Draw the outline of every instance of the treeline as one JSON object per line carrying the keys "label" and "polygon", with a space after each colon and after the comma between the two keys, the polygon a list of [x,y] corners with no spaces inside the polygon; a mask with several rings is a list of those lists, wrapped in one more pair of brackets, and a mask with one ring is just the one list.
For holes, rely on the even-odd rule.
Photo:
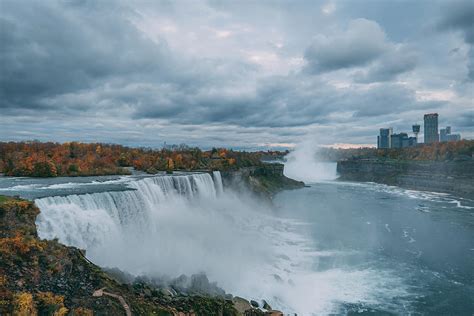
{"label": "treeline", "polygon": [[418,146],[398,149],[357,148],[347,149],[324,148],[320,148],[318,152],[319,159],[329,161],[369,159],[387,160],[385,159],[395,160],[437,161],[468,160],[473,159],[474,151],[474,140],[463,140],[454,142],[440,142],[427,145],[423,144],[419,144]]}
{"label": "treeline", "polygon": [[276,151],[255,152],[235,151],[223,148],[216,148],[206,151],[184,145],[176,146],[159,150],[147,148],[132,148],[112,144],[71,142],[67,143],[41,142],[0,142],[0,173],[10,176],[25,176],[44,177],[67,176],[84,176],[122,174],[130,174],[129,167],[150,173],[156,173],[160,171],[171,172],[175,170],[227,170],[260,165],[262,157],[281,157],[284,153]]}

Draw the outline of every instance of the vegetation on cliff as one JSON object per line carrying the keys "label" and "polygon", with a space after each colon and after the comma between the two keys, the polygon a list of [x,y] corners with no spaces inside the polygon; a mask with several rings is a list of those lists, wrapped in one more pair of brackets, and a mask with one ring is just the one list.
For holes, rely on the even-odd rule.
{"label": "vegetation on cliff", "polygon": [[284,166],[285,165],[277,163],[264,163],[260,166],[256,167],[245,167],[235,171],[226,171],[222,172],[222,178],[224,185],[238,191],[250,193],[266,200],[271,199],[273,195],[283,190],[288,190],[301,188],[305,185],[303,182],[294,180],[287,177],[283,174]]}
{"label": "vegetation on cliff", "polygon": [[119,145],[94,143],[84,143],[72,142],[68,143],[16,142],[0,142],[0,172],[10,176],[25,176],[42,177],[103,175],[114,174],[129,174],[129,170],[124,167],[133,167],[138,170],[154,173],[162,171],[185,170],[189,171],[206,169],[213,170],[233,170],[243,167],[260,166],[262,157],[280,157],[286,153],[274,151],[258,152],[235,151],[222,148],[203,151],[198,148],[191,148],[185,145],[175,146],[168,149],[157,150],[145,148],[131,148]]}

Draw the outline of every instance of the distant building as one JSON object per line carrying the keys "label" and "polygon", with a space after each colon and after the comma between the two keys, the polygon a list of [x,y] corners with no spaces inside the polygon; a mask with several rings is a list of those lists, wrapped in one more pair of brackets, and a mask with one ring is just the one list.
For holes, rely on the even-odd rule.
{"label": "distant building", "polygon": [[461,135],[459,134],[451,134],[451,127],[449,126],[448,125],[445,129],[441,129],[440,132],[440,141],[442,142],[457,141],[461,140]]}
{"label": "distant building", "polygon": [[416,124],[412,125],[412,130],[414,134],[416,139],[418,139],[418,135],[420,131],[420,126],[419,124]]}
{"label": "distant building", "polygon": [[460,141],[461,139],[461,135],[459,134],[450,134],[448,135],[447,136],[447,140],[448,142],[453,141]]}
{"label": "distant building", "polygon": [[440,129],[440,141],[443,142],[447,141],[447,129]]}
{"label": "distant building", "polygon": [[430,114],[425,114],[424,117],[424,143],[427,144],[438,142],[439,142],[438,125],[438,115],[437,113],[434,113]]}
{"label": "distant building", "polygon": [[377,146],[379,149],[386,148],[391,148],[391,137],[393,130],[392,128],[381,128],[380,130],[380,134],[377,138]]}
{"label": "distant building", "polygon": [[391,137],[391,148],[401,148],[412,147],[417,145],[417,141],[416,137],[408,137],[408,133],[400,133],[398,134],[392,134]]}
{"label": "distant building", "polygon": [[407,137],[406,139],[402,139],[402,148],[409,147],[413,147],[417,145],[418,143],[417,141],[417,137]]}

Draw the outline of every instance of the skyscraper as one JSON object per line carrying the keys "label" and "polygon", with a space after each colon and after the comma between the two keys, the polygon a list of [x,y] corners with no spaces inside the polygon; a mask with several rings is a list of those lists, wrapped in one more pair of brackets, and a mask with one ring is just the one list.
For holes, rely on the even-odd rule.
{"label": "skyscraper", "polygon": [[391,148],[391,142],[392,128],[381,128],[380,131],[380,136],[377,137],[377,146],[379,149],[382,148]]}
{"label": "skyscraper", "polygon": [[424,117],[424,143],[427,144],[438,142],[439,142],[438,125],[438,114],[436,113],[433,113],[429,114],[425,114]]}

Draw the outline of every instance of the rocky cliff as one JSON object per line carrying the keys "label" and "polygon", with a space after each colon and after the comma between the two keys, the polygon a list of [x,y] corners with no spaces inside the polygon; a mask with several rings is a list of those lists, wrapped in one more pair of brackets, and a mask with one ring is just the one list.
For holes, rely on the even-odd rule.
{"label": "rocky cliff", "polygon": [[284,168],[284,164],[274,163],[265,163],[261,166],[241,168],[239,170],[231,171],[222,171],[221,173],[224,187],[229,187],[240,192],[247,192],[266,199],[271,199],[272,196],[282,190],[293,189],[304,187],[304,182],[294,180],[285,176],[283,172]]}
{"label": "rocky cliff", "polygon": [[405,188],[428,191],[442,192],[464,197],[474,198],[474,160],[454,161],[419,161],[375,160],[360,160],[351,160],[339,161],[337,165],[337,170],[340,176],[339,180],[354,181],[367,181],[399,186]]}

